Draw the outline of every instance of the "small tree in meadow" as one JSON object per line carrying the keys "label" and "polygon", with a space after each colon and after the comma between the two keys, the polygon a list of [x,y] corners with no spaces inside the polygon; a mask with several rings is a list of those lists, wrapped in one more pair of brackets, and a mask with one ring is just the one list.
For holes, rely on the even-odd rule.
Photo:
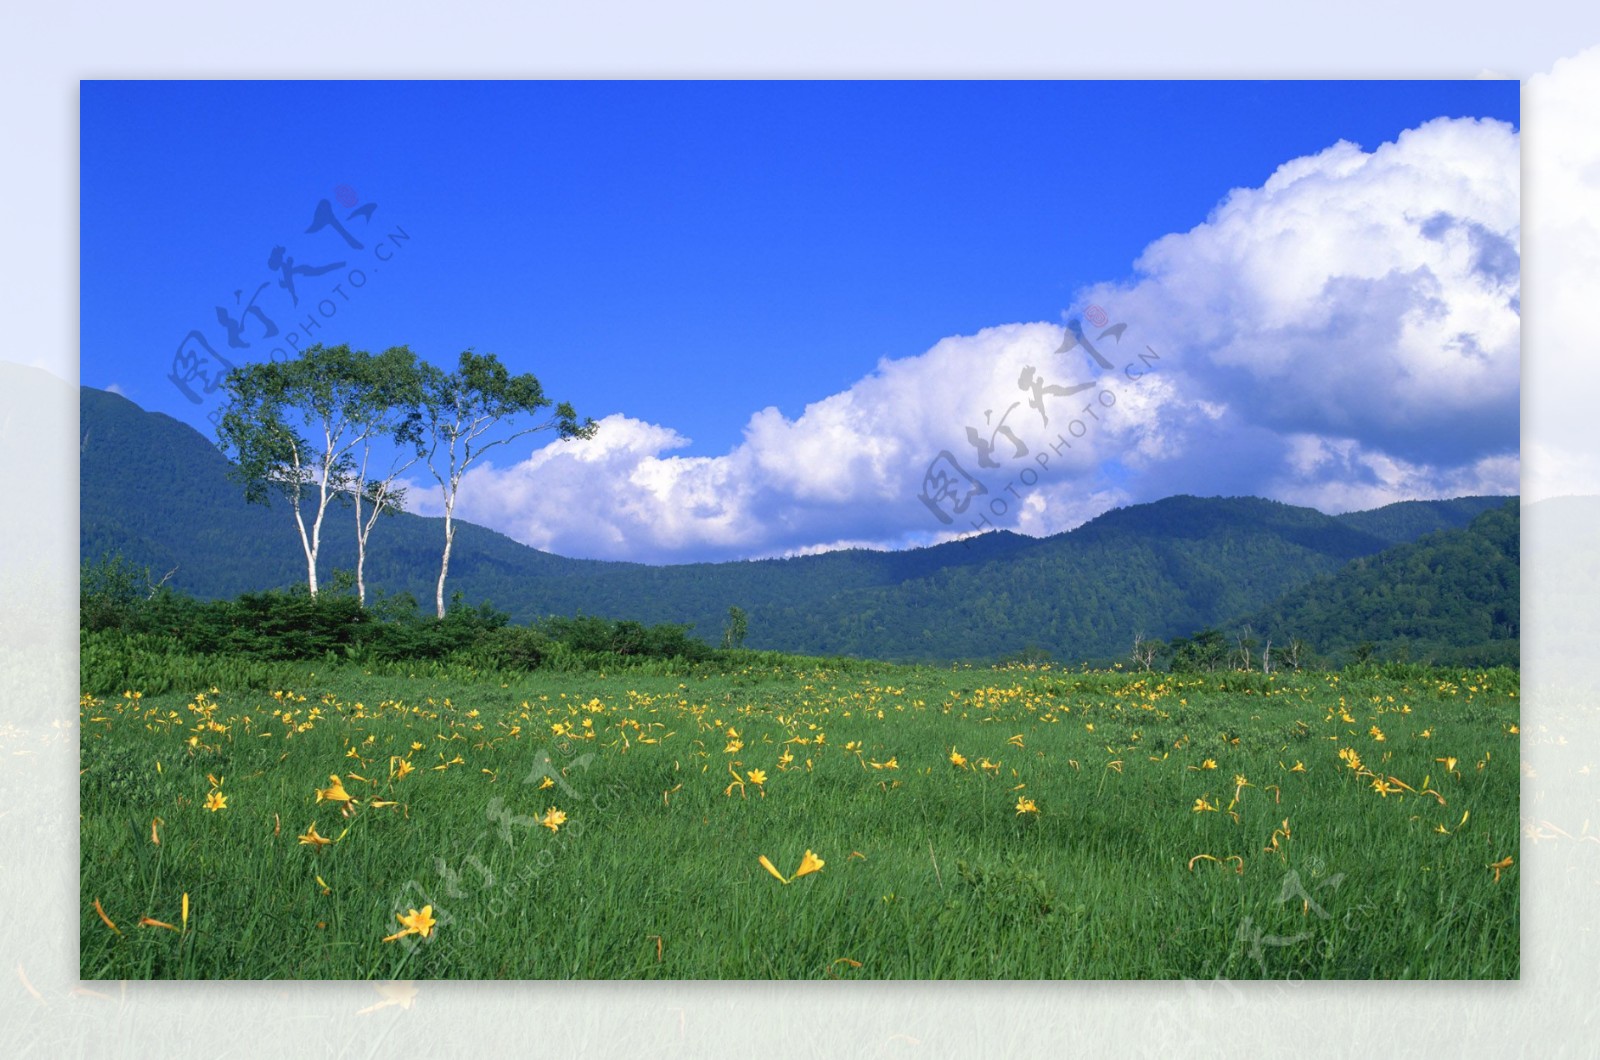
{"label": "small tree in meadow", "polygon": [[[489,450],[534,432],[554,430],[561,439],[592,437],[597,427],[592,419],[579,420],[570,403],[555,404],[546,396],[538,379],[530,374],[512,376],[494,354],[479,355],[469,350],[461,353],[456,370],[448,373],[428,365],[422,369],[423,413],[431,441],[425,457],[431,472],[441,488],[444,510],[445,538],[436,590],[437,617],[446,617],[445,588],[455,531],[454,512],[462,478],[473,463]],[[490,436],[500,425],[553,407],[553,412],[507,435]]]}

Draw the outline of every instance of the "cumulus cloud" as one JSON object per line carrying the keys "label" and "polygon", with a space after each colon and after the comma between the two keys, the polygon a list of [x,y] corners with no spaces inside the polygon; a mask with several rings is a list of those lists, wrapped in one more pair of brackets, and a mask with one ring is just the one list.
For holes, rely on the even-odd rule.
{"label": "cumulus cloud", "polygon": [[1158,239],[1136,262],[1137,283],[1094,288],[1087,297],[1115,306],[1175,351],[1186,390],[1240,411],[1250,422],[1277,431],[1356,440],[1404,459],[1451,466],[1515,448],[1518,423],[1520,360],[1519,137],[1503,122],[1440,119],[1408,132],[1368,153],[1346,142],[1281,166],[1261,187],[1235,190],[1195,230]]}
{"label": "cumulus cloud", "polygon": [[1083,324],[1015,323],[948,338],[916,356],[882,360],[871,374],[789,418],[773,407],[753,412],[736,447],[719,457],[678,455],[688,441],[669,427],[609,415],[592,441],[550,443],[519,464],[477,467],[463,480],[459,513],[531,544],[567,555],[660,561],[798,554],[830,547],[905,547],[999,526],[1041,536],[1071,528],[1109,508],[1177,493],[1263,495],[1334,511],[1414,498],[1517,490],[1520,335],[1519,142],[1515,131],[1501,122],[1439,119],[1368,151],[1345,142],[1284,164],[1259,187],[1235,189],[1194,229],[1158,239],[1136,260],[1133,280],[1080,291]]}

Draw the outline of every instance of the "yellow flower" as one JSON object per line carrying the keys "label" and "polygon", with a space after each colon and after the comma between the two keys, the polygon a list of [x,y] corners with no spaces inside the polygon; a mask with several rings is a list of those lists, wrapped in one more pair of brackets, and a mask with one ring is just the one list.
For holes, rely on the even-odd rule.
{"label": "yellow flower", "polygon": [[786,885],[791,882],[782,875],[765,855],[759,855],[759,862],[768,872],[782,883]]}
{"label": "yellow flower", "polygon": [[424,745],[420,742],[414,742],[410,746],[411,751],[416,752],[424,749]]}
{"label": "yellow flower", "polygon": [[744,745],[742,741],[737,739],[733,739],[728,742],[723,752],[730,754],[736,753],[742,749]]}
{"label": "yellow flower", "polygon": [[968,762],[964,755],[961,755],[953,746],[949,756],[949,761],[955,766],[959,768],[968,768]]}
{"label": "yellow flower", "polygon": [[120,930],[114,922],[109,917],[104,910],[98,898],[94,899],[94,908],[99,917],[106,925],[112,931],[120,935]]}
{"label": "yellow flower", "polygon": [[384,938],[383,942],[391,942],[411,934],[418,934],[425,938],[429,937],[435,926],[436,922],[432,915],[431,905],[425,905],[421,911],[410,909],[407,914],[396,914],[397,919],[403,926],[403,930]]}
{"label": "yellow flower", "polygon": [[226,808],[228,798],[219,791],[213,791],[207,795],[204,808],[210,811],[215,812]]}
{"label": "yellow flower", "polygon": [[800,865],[791,878],[785,878],[765,855],[760,855],[758,859],[760,864],[775,878],[786,885],[801,877],[818,871],[824,867],[825,862],[814,854],[811,850],[807,849],[804,854]]}
{"label": "yellow flower", "polygon": [[1454,772],[1458,763],[1458,759],[1454,757],[1443,757],[1441,758],[1436,758],[1435,761],[1445,764],[1447,772]]}
{"label": "yellow flower", "polygon": [[554,832],[558,831],[559,827],[567,821],[567,815],[558,809],[552,808],[547,813],[540,821],[539,823]]}
{"label": "yellow flower", "polygon": [[188,892],[184,892],[182,896],[181,907],[181,924],[186,931],[187,924],[189,917],[190,904]]}
{"label": "yellow flower", "polygon": [[1208,811],[1213,812],[1217,812],[1217,806],[1209,803],[1204,797],[1200,797],[1195,800],[1193,808],[1193,813],[1199,813]]}
{"label": "yellow flower", "polygon": [[747,780],[758,785],[763,785],[766,779],[766,775],[762,769],[750,769],[747,775]]}
{"label": "yellow flower", "polygon": [[1350,769],[1359,771],[1362,767],[1362,762],[1357,752],[1352,748],[1346,748],[1340,749],[1339,754],[1340,759],[1344,761]]}
{"label": "yellow flower", "polygon": [[826,863],[814,854],[811,850],[807,849],[804,854],[801,864],[797,869],[792,879],[797,879],[805,875],[821,870]]}
{"label": "yellow flower", "polygon": [[1502,870],[1510,867],[1513,863],[1513,859],[1510,855],[1495,863],[1486,866],[1494,871],[1494,882],[1498,883],[1500,876]]}
{"label": "yellow flower", "polygon": [[1369,735],[1377,742],[1384,742],[1386,738],[1380,729],[1375,724],[1369,728]]}
{"label": "yellow flower", "polygon": [[1302,773],[1306,771],[1306,768],[1301,760],[1297,760],[1293,767],[1289,767],[1288,771],[1292,773]]}
{"label": "yellow flower", "polygon": [[1032,799],[1025,797],[1019,797],[1016,806],[1016,813],[1020,815],[1028,813],[1032,813],[1036,814],[1039,812],[1036,804]]}
{"label": "yellow flower", "polygon": [[409,760],[405,759],[399,759],[395,769],[395,780],[403,779],[411,773],[415,768]]}
{"label": "yellow flower", "polygon": [[1200,768],[1204,770],[1214,770],[1217,768],[1217,764],[1214,759],[1208,758],[1203,761]]}
{"label": "yellow flower", "polygon": [[544,790],[555,786],[554,779],[547,775],[542,780],[539,786],[538,790]]}
{"label": "yellow flower", "polygon": [[1371,786],[1377,793],[1386,798],[1389,793],[1398,793],[1400,789],[1390,784],[1382,778],[1374,777]]}
{"label": "yellow flower", "polygon": [[329,845],[334,841],[317,834],[314,820],[309,826],[307,832],[297,838],[301,845],[309,845],[316,847]]}
{"label": "yellow flower", "polygon": [[328,800],[349,803],[354,801],[345,789],[339,777],[335,774],[329,774],[330,786],[324,789],[317,789],[317,801]]}

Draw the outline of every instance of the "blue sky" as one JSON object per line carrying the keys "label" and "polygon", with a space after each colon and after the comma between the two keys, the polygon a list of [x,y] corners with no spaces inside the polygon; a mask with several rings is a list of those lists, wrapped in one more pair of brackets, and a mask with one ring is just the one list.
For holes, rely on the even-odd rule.
{"label": "blue sky", "polygon": [[[899,548],[970,529],[972,509],[941,523],[917,496],[936,453],[949,451],[978,479],[964,431],[1014,400],[991,387],[1025,361],[1061,376],[1082,366],[1057,350],[1065,317],[1099,303],[1134,341],[1163,350],[1160,381],[1120,394],[1119,415],[991,522],[1036,534],[1064,529],[1108,507],[1174,493],[1256,493],[1335,510],[1408,497],[1515,490],[1518,225],[1515,216],[1518,84],[1490,82],[693,83],[84,82],[81,112],[81,379],[204,429],[215,395],[191,403],[168,378],[178,346],[193,329],[233,361],[264,358],[327,299],[312,338],[376,350],[403,343],[441,365],[467,347],[495,353],[607,427],[591,455],[521,449],[463,488],[463,515],[562,554],[665,561],[777,554],[849,544]],[[268,262],[278,246],[302,269],[344,263],[325,275],[296,274],[296,307]],[[329,228],[306,232],[324,199],[361,249]],[[246,348],[229,348],[216,307],[240,320]],[[1299,158],[1309,172],[1268,191],[1273,174]],[[1020,463],[998,475],[975,506],[999,497]],[[1447,347],[1466,372],[1423,347]],[[1311,295],[1273,288],[1297,277]]]}

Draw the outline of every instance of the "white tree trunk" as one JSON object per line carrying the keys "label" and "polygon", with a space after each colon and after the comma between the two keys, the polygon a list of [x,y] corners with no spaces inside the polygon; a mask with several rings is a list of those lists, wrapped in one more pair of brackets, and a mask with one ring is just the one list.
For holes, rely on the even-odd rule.
{"label": "white tree trunk", "polygon": [[445,509],[445,544],[443,549],[440,572],[436,590],[436,609],[438,618],[442,619],[446,616],[445,595],[445,587],[454,535],[453,510],[457,483],[453,482],[446,500]]}
{"label": "white tree trunk", "polygon": [[358,594],[358,600],[361,607],[365,607],[364,563],[365,553],[365,547],[368,528],[363,524],[361,502],[361,492],[359,488],[352,491],[357,527],[358,551],[356,573],[356,579]]}

